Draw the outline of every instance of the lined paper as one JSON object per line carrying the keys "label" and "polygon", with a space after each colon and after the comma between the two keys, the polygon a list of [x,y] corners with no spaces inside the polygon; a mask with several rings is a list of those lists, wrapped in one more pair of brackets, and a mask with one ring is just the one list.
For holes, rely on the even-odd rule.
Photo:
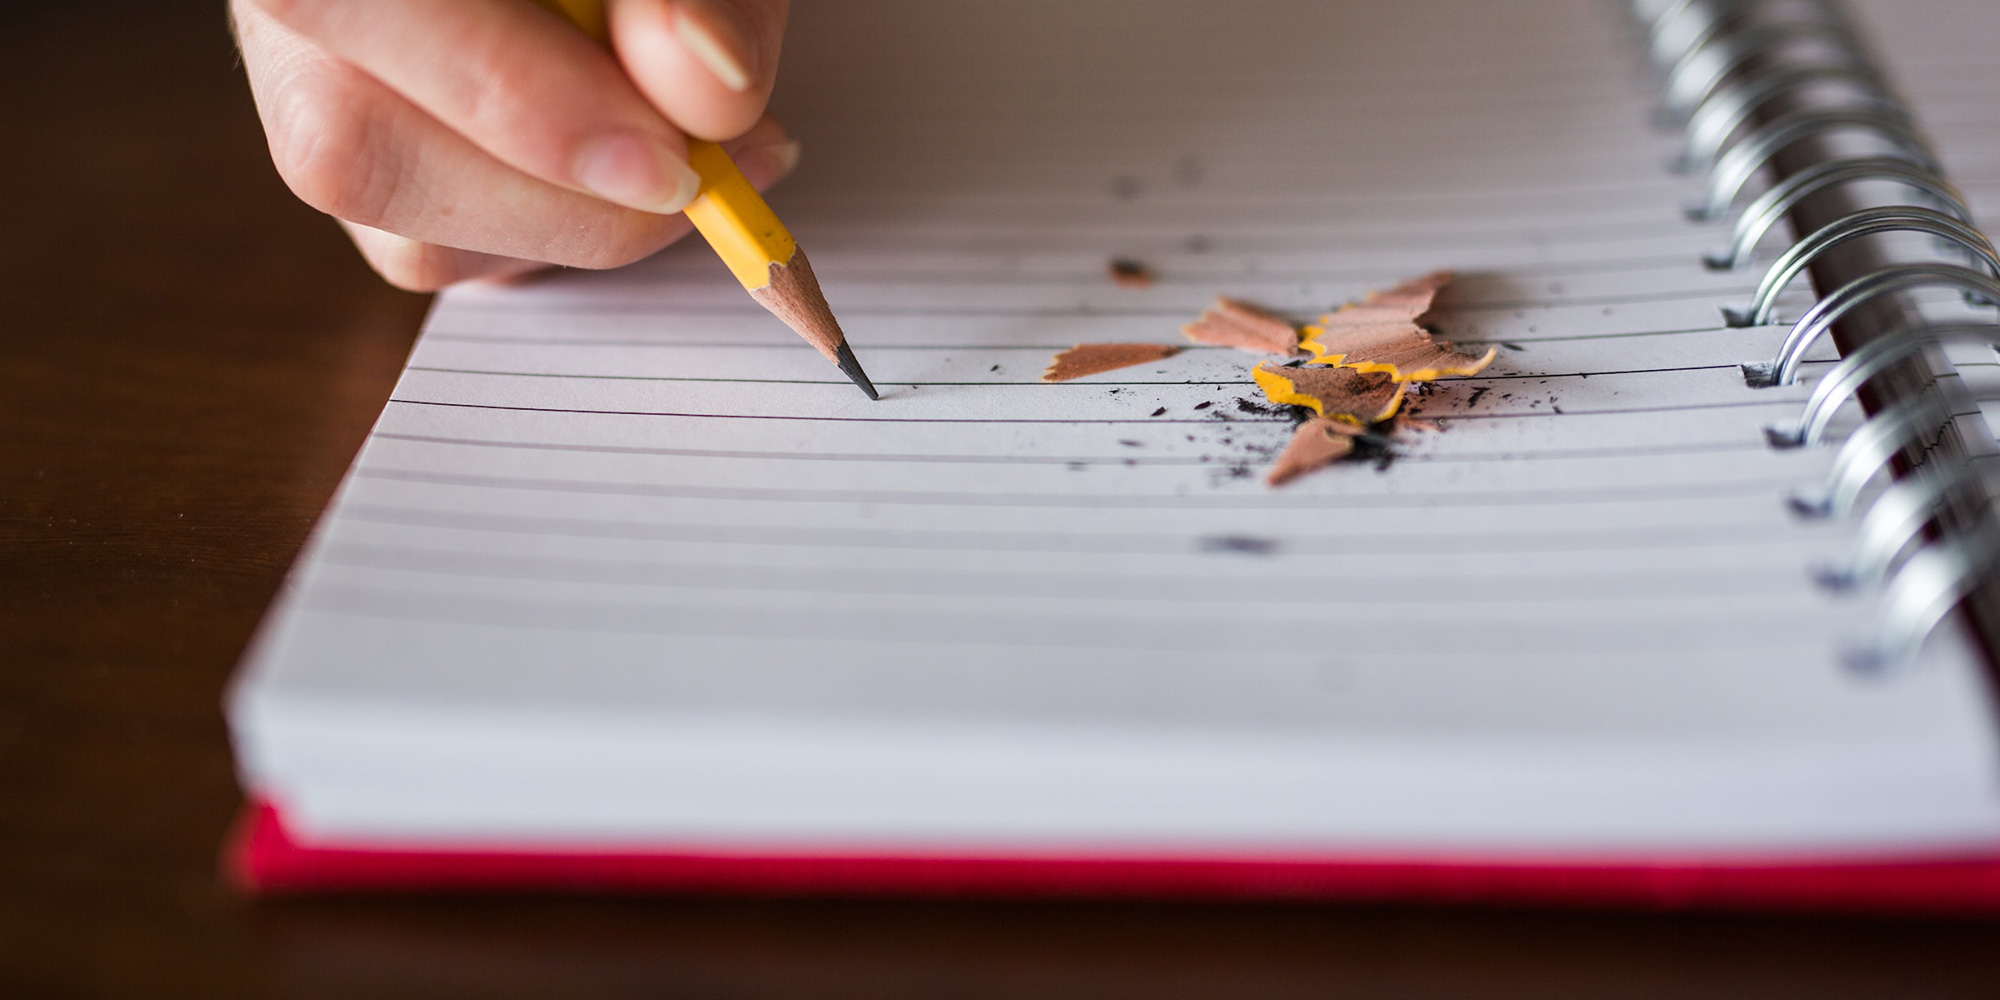
{"label": "lined paper", "polygon": [[[1721,330],[1717,307],[1747,298],[1756,275],[1704,273],[1696,255],[1723,235],[1678,215],[1693,180],[1669,176],[1625,27],[1594,3],[1430,1],[1379,9],[1277,4],[829,5],[798,10],[777,110],[806,141],[808,167],[772,199],[797,232],[882,399],[873,403],[744,296],[705,246],[680,246],[625,270],[449,291],[254,650],[232,712],[248,778],[314,838],[360,842],[1102,851],[1910,851],[1988,843],[2000,830],[1982,682],[1955,635],[1905,677],[1858,679],[1836,662],[1869,607],[1816,591],[1809,570],[1841,553],[1848,527],[1796,519],[1784,496],[1825,477],[1828,451],[1772,452],[1760,427],[1795,414],[1808,388],[1749,390],[1736,366],[1773,353],[1784,329]],[[1462,274],[1434,314],[1444,339],[1501,354],[1490,370],[1411,401],[1441,431],[1405,433],[1386,466],[1344,463],[1273,491],[1260,478],[1292,424],[1262,407],[1243,352],[1193,346],[1164,361],[1052,386],[1036,380],[1051,353],[1090,340],[1183,343],[1177,330],[1221,293],[1302,319],[1439,266]],[[1158,276],[1151,289],[1118,288],[1103,272],[1112,256],[1143,260]]]}

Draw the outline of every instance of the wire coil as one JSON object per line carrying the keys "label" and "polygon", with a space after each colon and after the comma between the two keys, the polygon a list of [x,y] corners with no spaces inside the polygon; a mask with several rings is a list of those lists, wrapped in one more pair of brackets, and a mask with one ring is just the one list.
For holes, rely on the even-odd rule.
{"label": "wire coil", "polygon": [[[1893,202],[1857,210],[1796,239],[1772,260],[1747,305],[1722,310],[1729,327],[1769,326],[1780,296],[1828,252],[1854,241],[1901,233],[1928,237],[1938,252],[1960,260],[1910,260],[1860,275],[1822,297],[1793,324],[1775,357],[1742,366],[1751,386],[1793,384],[1809,351],[1837,324],[1885,297],[1938,288],[1956,291],[1972,306],[2000,305],[2000,251],[1978,227],[1929,143],[1876,67],[1842,8],[1832,0],[1630,0],[1650,59],[1662,78],[1658,119],[1682,130],[1672,169],[1702,176],[1701,195],[1684,210],[1695,221],[1729,220],[1728,243],[1702,256],[1710,270],[1750,267],[1765,239],[1807,199],[1832,189],[1864,183],[1905,192]],[[1765,428],[1770,445],[1780,448],[1837,447],[1826,481],[1788,498],[1801,516],[1859,518],[1848,557],[1815,575],[1829,590],[1875,594],[1876,608],[1868,636],[1850,649],[1849,665],[1880,670],[1907,663],[1952,609],[2000,575],[2000,454],[1967,456],[1937,451],[1948,427],[1978,417],[1977,406],[1949,403],[1937,380],[1884,400],[1882,377],[1924,357],[1936,372],[1954,372],[1942,349],[1966,345],[2000,351],[2000,322],[1923,322],[1901,329],[1879,330],[1820,377],[1797,420]],[[1759,176],[1775,173],[1785,151],[1812,138],[1839,154],[1779,177],[1737,209]],[[1871,389],[1879,407],[1837,441],[1830,432],[1836,413]]]}

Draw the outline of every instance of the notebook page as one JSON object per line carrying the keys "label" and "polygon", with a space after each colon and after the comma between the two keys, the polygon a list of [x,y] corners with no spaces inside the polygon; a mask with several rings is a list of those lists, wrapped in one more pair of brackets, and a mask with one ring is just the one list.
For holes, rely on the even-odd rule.
{"label": "notebook page", "polygon": [[[1532,850],[1902,850],[1984,843],[1999,831],[1983,687],[1953,636],[1907,677],[1866,681],[1839,670],[1836,654],[1868,609],[1817,592],[1807,570],[1839,553],[1847,528],[1793,518],[1782,497],[1825,476],[1826,452],[1771,452],[1759,428],[1796,412],[1805,389],[1747,390],[1736,364],[1771,355],[1783,330],[1719,330],[1717,306],[1747,297],[1756,275],[1703,273],[1695,254],[1721,237],[1678,216],[1691,182],[1666,175],[1634,49],[1601,4],[1429,2],[1381,9],[1248,4],[806,6],[797,12],[779,104],[812,165],[772,199],[799,236],[883,399],[872,403],[744,296],[705,247],[683,245],[626,270],[448,293],[261,640],[233,711],[247,772],[311,837],[575,844],[686,842],[924,847]],[[1406,433],[1385,469],[1347,463],[1273,490],[1260,477],[1292,425],[1258,407],[1249,354],[1194,346],[1165,361],[1054,386],[1036,380],[1052,351],[1094,340],[1168,342],[1219,292],[1303,318],[1438,266],[1461,272],[1435,318],[1448,339],[1502,348],[1492,369],[1411,402],[1440,431]],[[1143,259],[1160,277],[1141,291],[1105,279],[1108,257]]]}
{"label": "notebook page", "polygon": [[[1977,2],[1945,2],[1926,5],[1924,17],[1906,17],[1894,5],[1870,2],[1857,5],[1855,13],[1867,29],[1893,81],[1943,162],[1946,175],[1961,192],[1982,230],[1991,235],[1993,219],[2000,215],[2000,135],[1996,135],[1994,96],[2000,89],[2000,73],[1981,48],[2000,26],[2000,10]],[[1992,350],[1967,345],[1951,349],[1952,360],[1975,384],[2000,385],[2000,376]],[[1991,427],[2000,410],[1994,403],[2000,392],[1986,392],[1987,423]],[[1990,310],[1967,310],[1967,321],[1991,321]]]}

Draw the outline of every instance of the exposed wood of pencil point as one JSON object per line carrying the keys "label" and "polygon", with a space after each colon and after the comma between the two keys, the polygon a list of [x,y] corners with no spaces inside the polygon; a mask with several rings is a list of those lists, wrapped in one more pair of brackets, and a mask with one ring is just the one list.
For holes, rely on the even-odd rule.
{"label": "exposed wood of pencil point", "polygon": [[789,262],[768,264],[768,281],[763,286],[749,289],[751,296],[830,360],[872,399],[879,399],[879,394],[855,358],[838,323],[825,299],[803,249],[795,247]]}

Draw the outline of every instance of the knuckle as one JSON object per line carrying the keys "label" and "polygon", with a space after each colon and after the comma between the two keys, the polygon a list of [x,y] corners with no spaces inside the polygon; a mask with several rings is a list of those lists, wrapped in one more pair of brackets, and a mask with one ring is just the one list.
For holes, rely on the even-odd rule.
{"label": "knuckle", "polygon": [[391,174],[385,168],[365,98],[330,72],[299,76],[286,85],[271,118],[268,137],[273,161],[281,178],[301,200],[324,213],[355,222],[372,225],[380,220],[394,185],[384,182]]}
{"label": "knuckle", "polygon": [[467,25],[439,43],[452,53],[459,70],[448,100],[451,116],[463,121],[467,130],[481,135],[504,136],[544,128],[547,69],[524,56],[519,40],[491,25]]}

